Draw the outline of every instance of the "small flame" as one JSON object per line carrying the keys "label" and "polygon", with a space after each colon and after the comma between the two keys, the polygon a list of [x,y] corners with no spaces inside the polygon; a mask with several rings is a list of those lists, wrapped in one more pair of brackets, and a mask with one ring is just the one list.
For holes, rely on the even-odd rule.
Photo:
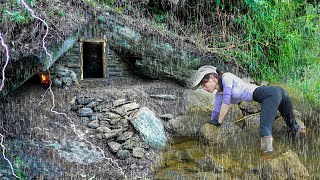
{"label": "small flame", "polygon": [[40,76],[41,84],[46,87],[49,87],[51,82],[49,74],[47,72],[43,72],[39,74],[41,75]]}

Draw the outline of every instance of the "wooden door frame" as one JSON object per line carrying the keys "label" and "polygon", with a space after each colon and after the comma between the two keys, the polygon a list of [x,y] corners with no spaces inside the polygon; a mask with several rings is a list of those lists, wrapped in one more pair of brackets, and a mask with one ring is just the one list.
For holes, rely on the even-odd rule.
{"label": "wooden door frame", "polygon": [[103,78],[105,78],[107,77],[107,73],[106,68],[107,67],[106,60],[106,44],[107,40],[105,39],[80,39],[80,64],[81,80],[83,80],[84,79],[83,74],[83,43],[86,42],[90,42],[88,43],[93,42],[102,43],[102,62],[103,68],[102,66],[103,70]]}

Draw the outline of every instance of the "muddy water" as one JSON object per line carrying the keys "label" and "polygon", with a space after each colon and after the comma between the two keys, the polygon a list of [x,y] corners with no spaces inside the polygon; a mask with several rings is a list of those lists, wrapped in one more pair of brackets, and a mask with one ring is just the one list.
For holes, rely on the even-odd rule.
{"label": "muddy water", "polygon": [[203,173],[197,162],[207,155],[217,157],[227,169],[228,177],[232,179],[236,178],[241,179],[246,172],[254,172],[263,160],[277,157],[288,150],[292,150],[298,155],[301,162],[307,169],[310,175],[310,179],[320,179],[320,137],[319,139],[320,131],[318,130],[309,130],[307,138],[301,138],[297,139],[287,134],[279,135],[274,135],[275,140],[274,145],[275,151],[271,154],[266,155],[260,152],[260,140],[255,136],[248,136],[243,139],[235,141],[231,139],[224,144],[216,145],[206,145],[197,140],[184,137],[175,138],[173,142],[162,154],[162,158],[159,167],[155,176],[156,179],[194,179],[199,178],[199,174]]}

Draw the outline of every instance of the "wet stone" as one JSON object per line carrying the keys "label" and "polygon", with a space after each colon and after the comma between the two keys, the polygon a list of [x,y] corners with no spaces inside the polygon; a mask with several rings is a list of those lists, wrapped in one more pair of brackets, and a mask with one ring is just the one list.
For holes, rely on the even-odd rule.
{"label": "wet stone", "polygon": [[71,107],[71,111],[77,111],[85,106],[83,105],[74,105]]}
{"label": "wet stone", "polygon": [[103,134],[102,133],[98,133],[97,135],[96,133],[96,138],[100,140],[103,139]]}
{"label": "wet stone", "polygon": [[121,120],[119,119],[113,119],[109,120],[110,125],[114,125],[119,124],[117,123]]}
{"label": "wet stone", "polygon": [[125,132],[119,136],[118,135],[117,141],[118,141],[122,142],[128,140],[126,139],[130,139],[133,135],[133,132],[125,131],[127,132]]}
{"label": "wet stone", "polygon": [[176,99],[177,98],[173,95],[165,95],[161,94],[163,95],[150,95],[151,98],[160,99],[161,100],[165,100],[172,101]]}
{"label": "wet stone", "polygon": [[130,103],[130,101],[128,101],[125,99],[117,99],[119,100],[115,100],[113,103],[114,108],[115,107],[122,106],[122,105]]}
{"label": "wet stone", "polygon": [[99,133],[106,133],[111,132],[111,129],[108,127],[99,127],[95,130]]}
{"label": "wet stone", "polygon": [[102,114],[98,113],[100,114],[93,114],[90,118],[91,121],[96,120],[100,120],[100,119],[102,116]]}
{"label": "wet stone", "polygon": [[79,97],[78,99],[77,97],[77,102],[76,100],[77,104],[82,105],[86,105],[95,100],[94,98],[88,97]]}
{"label": "wet stone", "polygon": [[134,147],[136,148],[133,148],[132,152],[132,156],[138,158],[142,158],[144,155],[144,149],[139,147]]}
{"label": "wet stone", "polygon": [[94,121],[89,122],[88,127],[93,128],[94,128],[94,129],[99,127],[99,121],[98,120],[94,120]]}
{"label": "wet stone", "polygon": [[118,135],[118,133],[112,132],[108,132],[110,133],[105,133],[103,136],[103,138],[107,140],[113,138],[117,137]]}
{"label": "wet stone", "polygon": [[100,103],[96,101],[93,101],[86,105],[87,108],[92,108],[98,106]]}
{"label": "wet stone", "polygon": [[87,117],[81,117],[80,120],[80,124],[83,125],[87,125],[90,121],[91,120]]}
{"label": "wet stone", "polygon": [[127,114],[128,112],[139,108],[140,108],[140,105],[136,103],[129,103],[131,104],[126,104],[122,106],[122,107]]}
{"label": "wet stone", "polygon": [[93,115],[93,113],[92,109],[88,108],[82,108],[77,111],[77,115],[81,117],[89,117]]}
{"label": "wet stone", "polygon": [[119,150],[116,155],[117,158],[122,159],[126,159],[130,157],[130,153],[129,150]]}
{"label": "wet stone", "polygon": [[113,119],[120,119],[121,116],[117,114],[111,112],[107,112],[106,114],[105,112],[104,118]]}
{"label": "wet stone", "polygon": [[118,152],[121,147],[121,144],[120,144],[116,142],[109,142],[108,145],[111,151],[114,153]]}
{"label": "wet stone", "polygon": [[109,126],[110,125],[108,121],[102,120],[100,122],[100,126],[103,127]]}
{"label": "wet stone", "polygon": [[135,147],[140,146],[138,145],[142,144],[142,142],[138,136],[133,136],[133,137],[127,140],[123,143],[123,149],[129,149],[131,150]]}

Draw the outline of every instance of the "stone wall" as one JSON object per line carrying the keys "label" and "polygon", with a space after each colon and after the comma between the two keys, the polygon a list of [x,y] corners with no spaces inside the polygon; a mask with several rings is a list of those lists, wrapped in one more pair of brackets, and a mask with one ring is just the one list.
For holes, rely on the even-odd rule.
{"label": "stone wall", "polygon": [[[87,39],[106,39],[104,36],[96,26],[89,26],[89,28],[85,29],[77,43],[75,43],[73,47],[60,58],[58,59],[52,67],[52,69],[55,69],[55,67],[60,66],[66,67],[77,74],[77,78],[79,81],[81,76],[80,63],[81,54],[80,49],[80,39],[86,40]],[[129,71],[130,67],[128,67],[128,64],[124,62],[121,58],[116,52],[112,50],[108,44],[108,40],[107,39],[106,51],[105,49],[106,55],[105,53],[106,59],[106,68],[107,75],[106,73],[107,78],[117,76],[115,77],[127,76],[130,74]]]}

